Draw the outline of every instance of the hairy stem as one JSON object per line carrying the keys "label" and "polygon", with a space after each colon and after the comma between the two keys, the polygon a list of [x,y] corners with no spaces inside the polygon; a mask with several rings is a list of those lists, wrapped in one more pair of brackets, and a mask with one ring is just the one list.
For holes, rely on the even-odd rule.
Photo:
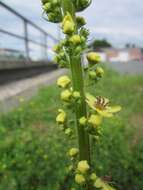
{"label": "hairy stem", "polygon": [[[84,127],[79,125],[79,119],[84,116],[86,117],[87,115],[85,97],[84,88],[83,71],[81,63],[81,56],[75,56],[71,55],[70,58],[70,62],[71,72],[72,76],[73,90],[76,91],[80,92],[81,98],[81,102],[77,104],[76,102],[75,107],[76,122],[78,135],[79,150],[80,160],[87,160],[89,164],[90,162],[90,151],[89,136]],[[76,25],[75,16],[74,6],[73,3],[70,1],[72,0],[62,0],[63,17],[68,11],[71,14]],[[74,32],[77,33],[77,30]]]}

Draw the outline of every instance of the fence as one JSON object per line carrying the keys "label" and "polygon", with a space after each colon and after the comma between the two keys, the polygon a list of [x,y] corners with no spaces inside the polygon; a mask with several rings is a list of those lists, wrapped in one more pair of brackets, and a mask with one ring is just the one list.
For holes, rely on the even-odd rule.
{"label": "fence", "polygon": [[[26,60],[30,60],[30,52],[29,43],[32,42],[34,44],[40,46],[43,51],[46,59],[47,56],[48,58],[48,39],[50,39],[54,42],[58,41],[58,39],[57,39],[50,34],[45,31],[34,23],[23,16],[12,8],[5,4],[6,3],[0,2],[0,6],[5,9],[9,12],[15,15],[16,17],[20,18],[23,23],[23,34],[25,35],[20,35],[10,31],[6,29],[0,28],[0,33],[4,34],[5,35],[11,36],[12,38],[16,38],[23,41],[24,45],[24,57]],[[44,38],[43,42],[39,42],[35,40],[30,37],[29,38],[28,26],[32,26],[33,27],[41,33]],[[13,50],[12,52],[14,52]]]}

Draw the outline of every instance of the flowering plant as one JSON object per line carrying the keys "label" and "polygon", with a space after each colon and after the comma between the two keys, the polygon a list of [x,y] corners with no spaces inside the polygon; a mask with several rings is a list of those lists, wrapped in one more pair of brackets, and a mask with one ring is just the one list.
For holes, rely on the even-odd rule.
{"label": "flowering plant", "polygon": [[57,84],[62,90],[61,95],[61,99],[63,102],[63,108],[60,108],[57,116],[56,121],[60,128],[69,138],[73,138],[74,134],[73,126],[72,128],[69,123],[70,114],[65,110],[70,109],[74,113],[75,117],[75,123],[77,130],[78,147],[74,147],[69,150],[68,155],[71,161],[71,164],[68,168],[68,176],[73,177],[74,179],[71,185],[71,190],[81,189],[88,190],[99,189],[106,190],[110,190],[114,189],[97,176],[92,165],[91,144],[89,140],[93,138],[98,141],[101,131],[101,125],[104,117],[111,117],[117,112],[121,110],[120,106],[110,106],[108,98],[100,97],[95,97],[89,93],[86,92],[84,79],[87,74],[89,79],[94,83],[98,81],[102,78],[104,74],[104,70],[100,67],[96,66],[101,62],[100,57],[97,53],[93,52],[87,53],[88,67],[84,68],[82,64],[81,59],[83,53],[87,48],[87,42],[89,31],[84,27],[86,23],[85,19],[82,17],[76,16],[76,12],[82,11],[90,5],[92,1],[90,0],[42,0],[44,12],[47,16],[47,19],[51,22],[57,23],[61,23],[61,29],[65,35],[65,39],[55,46],[54,50],[56,54],[55,60],[59,65],[61,67],[65,67],[70,69],[71,73],[71,78],[66,75],[62,76],[57,80]]}

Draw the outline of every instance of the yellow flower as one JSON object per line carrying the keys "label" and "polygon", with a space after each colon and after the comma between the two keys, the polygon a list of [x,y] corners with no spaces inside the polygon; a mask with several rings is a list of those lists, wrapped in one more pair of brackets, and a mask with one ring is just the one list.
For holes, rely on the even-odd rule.
{"label": "yellow flower", "polygon": [[81,37],[78,35],[74,35],[68,40],[71,42],[75,45],[77,45],[81,43]]}
{"label": "yellow flower", "polygon": [[87,172],[90,168],[90,167],[87,161],[85,160],[83,160],[79,162],[77,168],[78,172],[79,171],[83,174]]}
{"label": "yellow flower", "polygon": [[69,102],[72,96],[72,95],[71,91],[67,90],[63,90],[65,91],[62,91],[61,96],[61,100],[68,102]]}
{"label": "yellow flower", "polygon": [[95,63],[95,64],[100,62],[101,60],[100,55],[94,52],[91,52],[87,54],[87,58],[90,63]]}
{"label": "yellow flower", "polygon": [[104,71],[101,67],[97,67],[96,70],[96,75],[99,77],[103,77],[104,73]]}
{"label": "yellow flower", "polygon": [[100,115],[96,115],[92,114],[89,119],[88,122],[90,124],[94,126],[94,127],[99,126],[102,122],[102,116]]}
{"label": "yellow flower", "polygon": [[85,118],[84,116],[80,118],[79,121],[80,125],[85,126],[87,121],[86,116]]}
{"label": "yellow flower", "polygon": [[62,24],[63,32],[66,34],[72,34],[73,33],[75,29],[75,25],[73,20],[70,14],[68,12],[67,14],[64,18]]}
{"label": "yellow flower", "polygon": [[59,124],[64,124],[66,121],[67,116],[64,110],[60,109],[59,110],[58,109],[59,113],[56,118],[56,122]]}
{"label": "yellow flower", "polygon": [[120,106],[109,106],[109,100],[107,98],[101,97],[96,97],[96,98],[90,94],[88,92],[86,95],[86,101],[89,107],[96,111],[97,111],[97,113],[104,117],[112,117],[114,113],[118,112],[122,109],[121,108]]}
{"label": "yellow flower", "polygon": [[78,154],[79,150],[76,148],[71,148],[69,151],[69,156],[74,157]]}
{"label": "yellow flower", "polygon": [[76,174],[75,176],[75,180],[77,184],[82,185],[84,184],[86,180],[85,181],[85,177],[81,174]]}
{"label": "yellow flower", "polygon": [[70,78],[68,76],[64,75],[65,76],[61,76],[57,81],[57,84],[59,87],[66,88],[71,82]]}

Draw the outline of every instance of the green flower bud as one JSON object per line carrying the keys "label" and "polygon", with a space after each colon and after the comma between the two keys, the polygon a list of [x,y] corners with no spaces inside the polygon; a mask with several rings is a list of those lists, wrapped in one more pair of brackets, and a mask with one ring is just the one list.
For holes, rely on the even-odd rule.
{"label": "green flower bud", "polygon": [[47,2],[49,3],[44,4],[43,8],[46,13],[49,13],[51,11],[52,7],[51,3]]}
{"label": "green flower bud", "polygon": [[[88,30],[85,28],[81,28],[80,32],[80,36],[83,36],[85,40],[86,38],[87,40],[87,38],[89,35],[89,30]],[[83,43],[85,41],[84,39]]]}
{"label": "green flower bud", "polygon": [[65,131],[65,135],[70,136],[72,135],[72,130],[69,128],[68,127]]}
{"label": "green flower bud", "polygon": [[68,13],[67,14],[64,18],[62,24],[63,32],[66,34],[72,34],[74,32],[75,28],[75,24],[73,20],[72,19],[71,15]]}
{"label": "green flower bud", "polygon": [[73,165],[70,165],[68,168],[68,172],[74,171],[72,170],[74,169]]}
{"label": "green flower bud", "polygon": [[92,79],[96,79],[97,77],[96,72],[94,71],[89,71],[89,73],[88,73],[90,78]]}
{"label": "green flower bud", "polygon": [[81,126],[85,126],[87,122],[86,116],[85,118],[84,116],[80,118],[79,121],[79,122]]}
{"label": "green flower bud", "polygon": [[86,181],[84,176],[81,174],[76,174],[75,177],[75,182],[80,185],[86,184],[85,183]]}
{"label": "green flower bud", "polygon": [[88,120],[89,125],[90,124],[94,127],[95,127],[99,126],[102,122],[102,117],[100,115],[96,115],[92,114]]}
{"label": "green flower bud", "polygon": [[49,1],[47,0],[41,0],[43,5],[47,3]]}
{"label": "green flower bud", "polygon": [[52,4],[56,6],[57,5],[59,5],[59,1],[57,0],[52,0]]}
{"label": "green flower bud", "polygon": [[74,91],[73,94],[73,98],[76,98],[74,99],[79,100],[81,97],[79,92],[78,91]]}
{"label": "green flower bud", "polygon": [[65,39],[61,41],[61,45],[64,46],[68,46],[69,44],[69,43],[67,39]]}
{"label": "green flower bud", "polygon": [[81,41],[83,44],[86,40],[87,39],[83,36],[81,36]]}
{"label": "green flower bud", "polygon": [[54,22],[55,20],[55,14],[51,12],[48,14],[48,19],[50,22]]}
{"label": "green flower bud", "polygon": [[55,56],[53,61],[55,62],[53,63],[59,63],[60,59],[59,60],[59,56]]}
{"label": "green flower bud", "polygon": [[77,54],[81,53],[82,49],[82,47],[81,46],[77,46],[75,49],[75,53]]}
{"label": "green flower bud", "polygon": [[86,23],[85,19],[82,17],[78,16],[77,18],[76,16],[76,21],[79,28],[85,25]]}
{"label": "green flower bud", "polygon": [[72,34],[74,31],[74,24],[72,22],[68,21],[66,21],[63,28],[63,32],[66,34]]}
{"label": "green flower bud", "polygon": [[65,56],[64,52],[62,52],[60,53],[55,56],[53,61],[56,63],[60,64],[59,65],[64,67],[67,66],[68,63],[65,61]]}
{"label": "green flower bud", "polygon": [[72,0],[76,3],[75,4],[76,11],[81,11],[88,7],[90,4],[92,0]]}
{"label": "green flower bud", "polygon": [[88,52],[87,59],[89,62],[89,63],[96,64],[100,62],[101,60],[100,55],[94,52],[90,52],[89,54]]}
{"label": "green flower bud", "polygon": [[[96,135],[94,135],[93,137],[93,141],[94,139],[97,143],[100,139],[100,137]],[[99,133],[99,132],[98,131],[98,133]]]}
{"label": "green flower bud", "polygon": [[67,116],[64,110],[60,109],[58,111],[59,113],[56,118],[56,122],[60,125],[61,125],[65,124]]}
{"label": "green flower bud", "polygon": [[77,45],[81,43],[81,37],[78,35],[74,35],[68,40],[75,45]]}
{"label": "green flower bud", "polygon": [[103,77],[104,73],[104,71],[101,67],[97,67],[96,70],[96,75],[99,77]]}
{"label": "green flower bud", "polygon": [[60,87],[64,88],[68,87],[71,82],[70,78],[68,76],[64,75],[65,76],[61,76],[57,81],[57,85]]}
{"label": "green flower bud", "polygon": [[58,44],[53,47],[53,51],[56,53],[60,53],[59,52],[61,48],[60,44]]}
{"label": "green flower bud", "polygon": [[83,174],[85,174],[90,168],[90,167],[87,161],[85,160],[80,161],[78,163],[77,170]]}
{"label": "green flower bud", "polygon": [[58,55],[60,59],[64,59],[65,58],[65,54],[64,51],[61,51]]}
{"label": "green flower bud", "polygon": [[74,31],[74,27],[73,23],[69,22],[71,21],[66,21],[63,28],[63,32],[66,34],[72,34]]}
{"label": "green flower bud", "polygon": [[63,92],[62,90],[61,96],[61,100],[68,102],[71,100],[72,94],[69,90],[64,90]]}
{"label": "green flower bud", "polygon": [[70,152],[68,153],[70,157],[74,157],[77,156],[77,155],[79,151],[77,148],[72,148],[68,151]]}
{"label": "green flower bud", "polygon": [[105,183],[99,178],[97,178],[95,184],[94,182],[94,187],[99,188],[101,188],[105,186]]}
{"label": "green flower bud", "polygon": [[68,63],[65,61],[61,60],[58,62],[60,67],[63,68],[67,68],[68,67]]}
{"label": "green flower bud", "polygon": [[93,173],[90,175],[90,179],[93,181],[96,181],[97,177],[95,173]]}

